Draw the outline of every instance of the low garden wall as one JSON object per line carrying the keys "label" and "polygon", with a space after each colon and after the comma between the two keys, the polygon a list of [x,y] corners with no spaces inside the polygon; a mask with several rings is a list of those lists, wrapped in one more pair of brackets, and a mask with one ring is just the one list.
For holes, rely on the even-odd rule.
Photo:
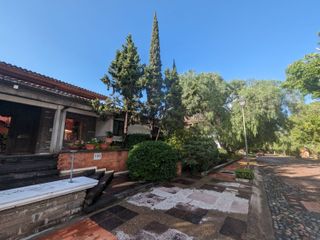
{"label": "low garden wall", "polygon": [[96,180],[84,177],[74,178],[73,183],[67,182],[70,180],[60,180],[52,182],[24,187],[0,191],[0,239],[12,240],[15,239],[20,239],[42,231],[61,223],[65,222],[80,214],[82,210],[84,201],[86,194],[86,190],[95,186],[99,182]]}
{"label": "low garden wall", "polygon": [[74,169],[88,168],[93,167],[97,167],[98,169],[102,168],[106,168],[106,170],[122,171],[126,171],[126,162],[128,158],[128,150],[107,150],[105,151],[79,151],[75,153],[67,152],[63,152],[59,154],[58,165],[58,170],[63,171],[70,170],[72,153],[74,156]]}

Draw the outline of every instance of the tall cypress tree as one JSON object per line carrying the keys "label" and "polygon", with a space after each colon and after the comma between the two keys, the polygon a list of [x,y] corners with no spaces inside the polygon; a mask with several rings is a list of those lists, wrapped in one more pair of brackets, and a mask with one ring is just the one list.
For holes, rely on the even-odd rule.
{"label": "tall cypress tree", "polygon": [[163,89],[163,82],[161,70],[160,48],[159,31],[157,16],[156,13],[154,16],[152,34],[151,44],[150,49],[149,64],[146,68],[144,78],[145,89],[147,94],[146,109],[145,108],[151,127],[153,134],[156,120],[159,115],[160,110],[162,106],[163,94],[162,87]]}
{"label": "tall cypress tree", "polygon": [[166,69],[165,72],[164,84],[165,84],[164,110],[162,122],[162,126],[169,136],[171,134],[176,130],[184,128],[185,109],[182,103],[182,89],[179,83],[179,77],[175,63],[174,61],[173,64],[172,69]]}

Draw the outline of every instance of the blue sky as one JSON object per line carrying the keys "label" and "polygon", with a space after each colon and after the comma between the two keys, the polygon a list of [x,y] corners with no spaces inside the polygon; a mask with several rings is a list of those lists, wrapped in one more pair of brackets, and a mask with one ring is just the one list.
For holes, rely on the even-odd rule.
{"label": "blue sky", "polygon": [[102,93],[106,91],[99,79],[103,76],[114,57],[116,49],[120,48],[128,34],[132,33],[143,63],[147,63],[150,43],[153,14],[157,12],[160,32],[161,54],[163,68],[170,67],[174,58],[180,73],[190,69],[200,72],[218,72],[225,80],[240,79],[285,79],[285,68],[294,61],[315,50],[318,41],[317,32],[320,32],[320,0],[162,0],[57,0],[53,1],[45,0],[0,0],[0,60],[10,63],[83,87]]}

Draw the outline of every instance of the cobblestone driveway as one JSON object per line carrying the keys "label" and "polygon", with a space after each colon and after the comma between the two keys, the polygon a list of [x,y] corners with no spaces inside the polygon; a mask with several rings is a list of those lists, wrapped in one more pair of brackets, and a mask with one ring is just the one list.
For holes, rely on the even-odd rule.
{"label": "cobblestone driveway", "polygon": [[261,157],[257,160],[261,165],[260,169],[263,179],[263,183],[266,193],[269,207],[271,212],[274,230],[276,239],[320,239],[320,161],[295,160],[287,158]]}

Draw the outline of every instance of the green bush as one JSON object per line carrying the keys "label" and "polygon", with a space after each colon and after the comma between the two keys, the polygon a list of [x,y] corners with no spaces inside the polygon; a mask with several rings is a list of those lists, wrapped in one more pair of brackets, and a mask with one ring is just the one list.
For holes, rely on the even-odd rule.
{"label": "green bush", "polygon": [[184,129],[176,132],[165,141],[171,146],[178,151],[179,155],[179,159],[183,162],[184,167],[192,171],[190,172],[204,171],[208,170],[212,166],[219,164],[222,160],[218,158],[218,150],[216,145],[212,138],[204,136],[195,129]]}
{"label": "green bush", "polygon": [[238,169],[235,171],[236,177],[236,178],[240,178],[252,180],[254,177],[254,175],[253,170],[246,168],[242,169]]}
{"label": "green bush", "polygon": [[211,167],[219,163],[217,146],[212,138],[200,136],[195,136],[186,140],[183,145],[182,155],[182,159],[184,163],[192,172],[199,171],[206,171]]}
{"label": "green bush", "polygon": [[176,174],[176,164],[178,160],[178,156],[176,151],[172,147],[165,143],[161,141],[146,141],[135,145],[129,152],[128,160],[127,165],[129,172],[131,178],[139,180],[156,181],[168,180],[174,178]]}
{"label": "green bush", "polygon": [[129,134],[128,136],[127,134],[126,140],[125,147],[129,149],[132,149],[136,144],[146,141],[151,140],[151,136],[148,134]]}

